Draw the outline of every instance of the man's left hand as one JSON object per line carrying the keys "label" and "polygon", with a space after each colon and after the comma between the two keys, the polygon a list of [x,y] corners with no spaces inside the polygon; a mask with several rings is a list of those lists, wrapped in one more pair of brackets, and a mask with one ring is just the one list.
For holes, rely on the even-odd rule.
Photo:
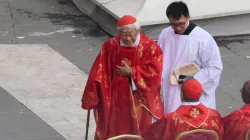
{"label": "man's left hand", "polygon": [[117,73],[121,76],[126,76],[127,77],[131,76],[131,67],[124,61],[122,61],[122,64],[125,66],[122,67],[117,65],[116,68]]}

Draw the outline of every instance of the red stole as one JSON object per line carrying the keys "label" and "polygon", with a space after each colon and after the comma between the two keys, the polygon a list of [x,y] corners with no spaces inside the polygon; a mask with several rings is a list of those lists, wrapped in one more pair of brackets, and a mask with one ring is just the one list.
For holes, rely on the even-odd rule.
{"label": "red stole", "polygon": [[[131,89],[131,77],[127,77],[119,76],[117,72],[113,71],[112,80],[112,101],[111,112],[112,112],[110,117],[109,130],[107,136],[107,137],[111,137],[115,135],[128,134],[134,134],[138,135],[140,133],[139,126],[139,121],[137,114],[134,114],[135,103],[134,96]],[[113,52],[112,57],[112,61],[111,66],[114,71],[115,70],[117,65],[119,66],[123,66],[122,61],[124,61],[131,67],[136,65],[136,57],[137,47],[130,47],[120,46],[119,44],[120,40],[119,36],[114,38],[114,43],[116,43],[117,47],[115,52]],[[123,121],[118,123],[117,119],[121,120]]]}

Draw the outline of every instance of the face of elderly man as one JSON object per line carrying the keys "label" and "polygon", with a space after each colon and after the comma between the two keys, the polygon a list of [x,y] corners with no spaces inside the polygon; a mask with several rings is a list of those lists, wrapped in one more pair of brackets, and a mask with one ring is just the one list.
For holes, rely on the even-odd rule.
{"label": "face of elderly man", "polygon": [[135,42],[137,37],[137,33],[138,33],[136,29],[137,28],[129,27],[123,27],[119,32],[121,39],[125,45],[130,46],[132,46]]}

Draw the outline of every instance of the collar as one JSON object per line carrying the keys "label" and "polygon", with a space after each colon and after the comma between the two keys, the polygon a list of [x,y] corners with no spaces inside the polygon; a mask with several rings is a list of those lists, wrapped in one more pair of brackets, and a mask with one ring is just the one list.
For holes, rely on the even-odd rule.
{"label": "collar", "polygon": [[[180,34],[181,35],[189,35],[197,25],[191,22],[189,22],[189,24],[187,28],[184,32],[185,33]],[[175,32],[175,34],[178,34],[178,33]]]}
{"label": "collar", "polygon": [[193,106],[201,104],[199,100],[198,102],[182,102],[182,105],[193,105]]}
{"label": "collar", "polygon": [[[141,39],[140,34],[139,32],[138,35],[137,35],[135,43],[134,42],[133,47],[138,46],[140,42],[140,37]],[[121,39],[120,42],[120,46],[126,46],[122,41]]]}
{"label": "collar", "polygon": [[[188,103],[189,105],[183,105],[178,108],[175,112],[180,118],[180,119],[196,129],[201,127],[206,121],[209,117],[211,109],[208,108],[201,104],[197,105],[191,105]],[[197,104],[200,102],[192,102],[191,104]],[[213,113],[214,116],[217,116],[217,113]]]}

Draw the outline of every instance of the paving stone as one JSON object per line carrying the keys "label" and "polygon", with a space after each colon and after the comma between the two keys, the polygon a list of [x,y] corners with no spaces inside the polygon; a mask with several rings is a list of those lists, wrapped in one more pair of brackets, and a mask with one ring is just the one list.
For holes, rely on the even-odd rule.
{"label": "paving stone", "polygon": [[28,139],[37,140],[41,139],[66,140],[52,128],[49,126],[37,116],[27,108],[23,105],[7,92],[4,89],[0,88],[0,92],[1,96],[0,101],[0,133],[1,139],[6,140],[13,140]]}
{"label": "paving stone", "polygon": [[[1,70],[0,85],[7,91],[54,128],[61,134],[69,140],[73,140],[76,138],[83,138],[83,133],[79,133],[85,131],[84,121],[81,120],[87,114],[81,108],[81,99],[83,88],[86,82],[87,78],[86,74],[47,45],[31,45],[24,44],[20,45],[0,45],[0,68]],[[6,59],[9,61],[6,63]]]}
{"label": "paving stone", "polygon": [[238,109],[243,106],[241,103],[235,101],[231,98],[224,92],[223,91],[221,88],[218,88],[216,93],[216,97],[217,109],[223,117],[224,116],[225,116],[229,114],[236,109]]}

